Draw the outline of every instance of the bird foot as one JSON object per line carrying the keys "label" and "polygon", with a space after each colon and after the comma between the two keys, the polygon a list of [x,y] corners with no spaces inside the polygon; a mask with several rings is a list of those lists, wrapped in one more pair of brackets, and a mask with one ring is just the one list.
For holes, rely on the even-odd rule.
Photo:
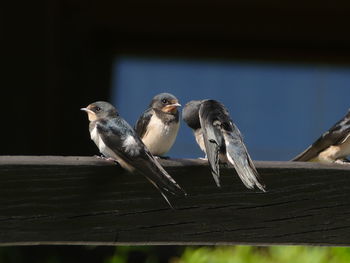
{"label": "bird foot", "polygon": [[170,157],[168,156],[161,156],[155,155],[153,156],[157,159],[170,159]]}
{"label": "bird foot", "polygon": [[334,162],[335,163],[345,165],[350,165],[350,161],[346,159],[340,160],[342,159],[339,159]]}
{"label": "bird foot", "polygon": [[198,159],[206,161],[208,160],[207,157],[198,157]]}
{"label": "bird foot", "polygon": [[114,162],[118,162],[114,159],[109,157],[106,157],[102,155],[98,156],[99,155],[95,155],[93,156],[98,159]]}

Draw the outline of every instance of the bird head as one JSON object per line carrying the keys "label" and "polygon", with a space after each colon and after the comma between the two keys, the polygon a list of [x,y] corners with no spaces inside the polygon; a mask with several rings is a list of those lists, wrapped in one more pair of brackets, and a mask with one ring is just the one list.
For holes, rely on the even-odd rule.
{"label": "bird head", "polygon": [[151,108],[156,109],[169,114],[176,114],[178,110],[178,106],[179,108],[181,106],[178,101],[178,100],[174,95],[167,93],[163,93],[156,95],[152,100],[150,106]]}
{"label": "bird head", "polygon": [[87,112],[89,120],[90,121],[94,121],[103,118],[109,117],[113,117],[118,116],[118,113],[115,107],[109,103],[107,102],[102,101],[98,101],[88,105],[86,108],[81,108],[81,110]]}
{"label": "bird head", "polygon": [[199,111],[201,104],[204,101],[200,100],[192,100],[185,105],[182,112],[182,117],[189,127],[195,130],[201,128],[199,116]]}

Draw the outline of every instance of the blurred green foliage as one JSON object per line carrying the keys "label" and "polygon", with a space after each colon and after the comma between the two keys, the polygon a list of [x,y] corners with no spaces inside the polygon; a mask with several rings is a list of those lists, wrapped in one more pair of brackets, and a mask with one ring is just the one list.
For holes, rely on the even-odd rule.
{"label": "blurred green foliage", "polygon": [[222,246],[218,247],[202,247],[198,248],[194,247],[190,247],[186,248],[182,256],[178,259],[174,259],[171,263],[346,263],[350,262],[350,248],[334,247],[323,247],[289,246],[254,247],[252,246]]}
{"label": "blurred green foliage", "polygon": [[[170,263],[350,263],[350,248],[340,247],[322,247],[300,246],[277,246],[265,247],[243,246],[218,246],[216,247],[186,247],[181,255],[172,257],[167,261]],[[115,254],[104,263],[122,263],[133,262],[130,258],[130,254],[134,251],[140,250],[144,252],[151,252],[149,247],[123,247],[123,249],[117,249]],[[149,253],[149,256],[145,258],[145,263],[156,263],[160,262],[156,255],[153,253]]]}

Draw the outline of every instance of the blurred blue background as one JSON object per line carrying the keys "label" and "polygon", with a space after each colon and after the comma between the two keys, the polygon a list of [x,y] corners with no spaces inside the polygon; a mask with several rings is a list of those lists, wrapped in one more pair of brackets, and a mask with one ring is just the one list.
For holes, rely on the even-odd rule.
{"label": "blurred blue background", "polygon": [[[245,142],[251,155],[254,160],[288,160],[302,151],[324,132],[345,115],[350,105],[350,69],[346,68],[315,64],[302,64],[304,65],[251,62],[201,61],[129,57],[125,56],[116,59],[113,70],[113,78],[112,101],[118,108],[121,114],[129,123],[133,125],[142,112],[147,108],[153,96],[162,92],[168,92],[174,94],[179,100],[182,105],[193,99],[205,99],[209,98],[221,101],[229,110],[232,118],[243,134]],[[204,157],[196,143],[191,131],[183,121],[176,142],[168,155],[174,158],[191,158]]]}

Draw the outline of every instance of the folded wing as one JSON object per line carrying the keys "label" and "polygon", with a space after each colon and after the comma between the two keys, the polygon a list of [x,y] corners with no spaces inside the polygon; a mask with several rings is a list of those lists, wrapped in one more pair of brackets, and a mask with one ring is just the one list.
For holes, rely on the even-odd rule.
{"label": "folded wing", "polygon": [[[155,187],[159,189],[165,198],[167,201],[167,199],[161,191],[164,190],[173,194],[182,195],[186,195],[185,191],[179,186],[176,182],[164,169],[148,150],[142,142],[135,132],[127,122],[121,119],[119,120],[119,125],[115,125],[114,123],[109,123],[107,129],[99,124],[97,128],[103,131],[101,134],[102,139],[107,146],[121,158],[130,165],[137,171],[146,177]],[[130,131],[128,138],[123,138],[119,126]]]}
{"label": "folded wing", "polygon": [[257,186],[260,190],[265,191],[264,185],[261,181],[258,173],[244,144],[242,138],[238,129],[232,122],[230,128],[226,129],[224,125],[222,128],[222,132],[224,136],[226,148],[226,154],[227,158],[231,164],[235,167],[237,173],[244,184],[247,188],[252,189]]}
{"label": "folded wing", "polygon": [[228,161],[233,165],[242,181],[247,188],[254,188],[255,186],[264,191],[264,186],[260,181],[259,176],[253,163],[244,144],[238,128],[234,125],[229,116],[229,114],[225,107],[219,102],[212,100],[208,100],[203,102],[200,108],[199,115],[208,158],[214,178],[219,179],[219,166],[220,152],[225,153]]}
{"label": "folded wing", "polygon": [[147,127],[149,123],[152,116],[152,111],[154,111],[150,108],[147,110],[140,116],[135,125],[135,127],[134,127],[136,132],[140,138],[143,138],[147,130]]}
{"label": "folded wing", "polygon": [[325,150],[330,146],[339,144],[343,143],[348,136],[350,132],[350,110],[345,117],[334,125],[330,130],[326,132],[320,137],[310,146],[304,151],[292,159],[292,161],[309,161],[318,156],[318,154]]}
{"label": "folded wing", "polygon": [[223,144],[224,143],[222,134],[220,128],[221,123],[219,122],[220,116],[220,111],[218,111],[210,101],[204,101],[201,106],[199,110],[199,117],[205,146],[206,150],[206,153],[211,170],[214,179],[218,187],[220,187],[220,177],[219,162],[220,158],[219,154]]}

